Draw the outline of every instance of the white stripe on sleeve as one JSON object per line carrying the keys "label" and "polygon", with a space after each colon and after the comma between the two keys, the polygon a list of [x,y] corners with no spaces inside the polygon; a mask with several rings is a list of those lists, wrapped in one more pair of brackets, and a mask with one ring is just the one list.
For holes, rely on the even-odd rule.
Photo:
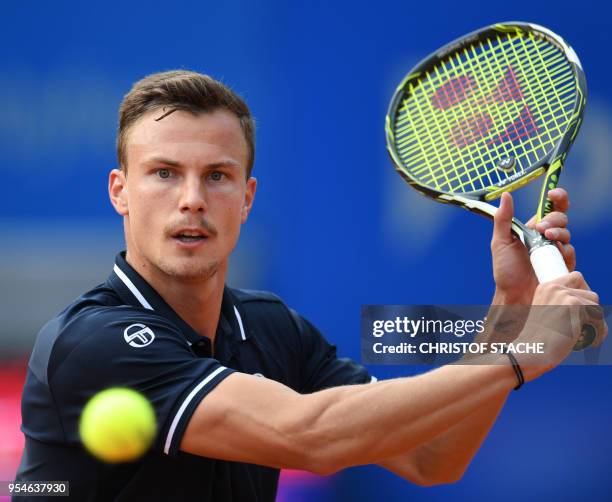
{"label": "white stripe on sleeve", "polygon": [[168,454],[172,443],[173,437],[179,422],[185,410],[196,394],[216,376],[228,368],[221,366],[209,375],[192,390],[183,402],[175,415],[168,432],[164,447],[164,453]]}

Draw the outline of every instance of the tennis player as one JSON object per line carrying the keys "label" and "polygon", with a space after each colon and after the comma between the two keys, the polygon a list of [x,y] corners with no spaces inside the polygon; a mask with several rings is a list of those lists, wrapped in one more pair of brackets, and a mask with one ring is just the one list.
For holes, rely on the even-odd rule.
{"label": "tennis player", "polygon": [[[336,357],[336,351],[312,324],[271,293],[236,290],[225,285],[229,257],[254,204],[257,182],[252,175],[255,146],[254,122],[244,101],[219,81],[190,71],[172,71],[148,76],[134,85],[121,104],[117,139],[119,167],[110,173],[108,189],[113,206],[123,219],[127,251],[118,254],[108,281],[79,297],[40,331],[30,360],[22,402],[23,426],[26,442],[17,480],[69,480],[71,496],[80,500],[163,500],[274,501],[280,468],[302,469],[324,475],[349,466],[376,463],[413,482],[425,486],[459,480],[494,422],[510,391],[517,385],[517,375],[507,355],[487,355],[479,365],[451,365],[414,377],[377,382],[362,365]],[[133,463],[106,465],[89,456],[79,442],[78,425],[83,406],[94,393],[111,386],[128,386],[144,394],[155,407],[159,428],[156,444],[145,456]],[[492,245],[496,304],[591,305],[599,302],[578,271],[539,287],[523,246],[511,236],[512,199],[505,193],[495,223]],[[516,357],[526,383],[554,367],[571,352],[580,328],[551,313],[546,322],[550,332],[536,333],[538,320],[528,319],[516,340],[531,341],[537,336],[551,347],[552,359],[541,365]],[[569,269],[575,268],[575,254],[567,227],[568,196],[561,188],[549,193],[557,208],[536,227],[559,242]]]}

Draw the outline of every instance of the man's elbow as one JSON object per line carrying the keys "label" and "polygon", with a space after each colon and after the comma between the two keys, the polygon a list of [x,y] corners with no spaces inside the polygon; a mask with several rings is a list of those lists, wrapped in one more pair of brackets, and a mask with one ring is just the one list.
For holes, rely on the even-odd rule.
{"label": "man's elbow", "polygon": [[411,479],[407,479],[421,487],[428,487],[439,486],[443,485],[454,484],[458,482],[462,479],[462,475],[457,476],[453,476],[433,478],[424,478],[417,480]]}
{"label": "man's elbow", "polygon": [[328,476],[334,474],[342,469],[342,465],[331,463],[327,461],[323,458],[318,458],[315,454],[310,460],[306,466],[304,470],[320,476]]}
{"label": "man's elbow", "polygon": [[284,454],[276,461],[270,463],[280,466],[279,467],[306,471],[321,476],[328,476],[333,474],[346,467],[339,462],[337,462],[330,458],[325,448],[320,448],[308,446],[303,443],[297,441],[283,450]]}
{"label": "man's elbow", "polygon": [[431,474],[419,476],[418,480],[412,479],[409,480],[415,483],[420,486],[429,487],[453,484],[458,483],[463,477],[465,470],[458,471],[440,472],[436,473],[435,475]]}
{"label": "man's elbow", "polygon": [[410,463],[403,463],[399,466],[391,464],[381,464],[381,466],[390,470],[411,483],[423,487],[429,487],[452,484],[459,482],[465,473],[465,469],[461,470],[456,469],[442,468],[431,469],[431,467],[427,469],[412,460]]}

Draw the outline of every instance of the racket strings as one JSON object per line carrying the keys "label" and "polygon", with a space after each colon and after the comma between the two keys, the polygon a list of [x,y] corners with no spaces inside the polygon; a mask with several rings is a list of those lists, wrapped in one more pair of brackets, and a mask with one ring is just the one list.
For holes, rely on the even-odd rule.
{"label": "racket strings", "polygon": [[[496,118],[496,123],[505,124],[505,129],[495,131],[493,137],[486,142],[486,148],[476,152],[479,154],[475,160],[475,167],[466,170],[464,183],[453,189],[462,191],[468,182],[474,187],[473,182],[484,178],[481,166],[489,164],[489,169],[483,170],[488,179],[488,187],[496,183],[491,178],[489,173],[495,173],[497,183],[501,182],[503,172],[497,168],[495,160],[499,160],[500,155],[507,156],[511,154],[504,146],[504,141],[511,142],[521,139],[531,140],[537,133],[538,129],[528,104],[521,104],[519,100],[523,100],[524,96],[516,79],[512,65],[518,61],[521,66],[522,57],[518,55],[515,44],[508,44],[512,51],[513,60],[509,58],[507,52],[499,51],[498,56],[503,59],[502,63],[507,65],[506,74],[496,89],[501,85],[505,84],[514,99],[502,101],[505,106],[493,110],[499,114]],[[520,70],[526,76],[525,80],[528,96],[539,96],[538,92],[533,89],[530,84],[531,81],[525,68],[521,67]],[[497,92],[493,91],[491,99],[487,94],[483,99],[488,103],[494,103]],[[472,63],[475,59],[468,59],[468,66],[473,72],[479,69]],[[493,74],[492,66],[490,60],[485,58],[488,70]],[[503,152],[490,146],[498,144],[502,146]],[[524,167],[519,164],[516,171],[521,172]],[[517,113],[519,114],[517,119],[508,123]],[[532,149],[539,146],[530,141]],[[480,136],[485,136],[488,131],[482,131]],[[472,57],[476,54],[474,47],[472,47]],[[480,109],[480,102],[475,105]],[[455,127],[462,128],[462,123]],[[475,141],[471,138],[468,143]],[[497,43],[501,42],[498,36]],[[497,159],[492,157],[497,154]],[[487,186],[485,181],[482,186]],[[491,40],[488,47],[491,48]],[[527,154],[527,160],[531,160]],[[482,43],[479,48],[483,49]],[[528,148],[523,151],[528,152]]]}
{"label": "racket strings", "polygon": [[[552,148],[563,134],[570,120],[576,94],[576,86],[573,72],[560,49],[530,33],[508,35],[482,41],[447,58],[416,81],[409,81],[405,90],[407,95],[397,111],[393,128],[397,152],[408,171],[422,183],[443,191],[454,192],[474,191],[489,188],[533,165]],[[515,158],[514,170],[504,171],[497,166],[501,158]]]}
{"label": "racket strings", "polygon": [[[462,111],[464,109],[461,108],[458,110]],[[471,142],[469,141],[465,142],[467,143]],[[487,92],[486,90],[485,92]]]}
{"label": "racket strings", "polygon": [[[487,102],[491,103],[493,101],[490,99],[484,101]],[[439,68],[436,68],[437,73],[439,73]],[[488,91],[484,91],[483,94],[489,91],[487,90]],[[459,110],[462,111],[461,107]],[[401,129],[398,131],[401,132]],[[480,104],[482,103],[477,103]]]}
{"label": "racket strings", "polygon": [[[468,141],[463,142],[465,143],[470,143],[469,138]],[[527,129],[527,127],[523,127],[523,129]],[[490,103],[490,100],[486,100],[485,98],[485,101],[489,101]],[[455,134],[455,140],[457,139]],[[455,143],[458,143],[458,141],[455,141]],[[459,146],[465,146],[460,144]],[[488,91],[483,91],[483,93],[486,92]],[[521,116],[518,117],[522,118]],[[460,110],[462,110],[461,107]],[[473,130],[472,133],[473,135]],[[479,104],[481,104],[480,102]],[[460,122],[461,124],[461,121]],[[469,130],[468,131],[469,133]]]}
{"label": "racket strings", "polygon": [[[398,127],[397,131],[399,135],[412,127],[411,126],[415,124],[418,125],[420,121],[416,120],[412,120],[411,125],[410,123],[402,127]],[[566,76],[567,84],[568,87],[573,88],[573,83],[572,74]],[[404,101],[404,108],[401,110],[407,110],[411,106],[415,105],[408,99]],[[418,96],[421,92],[421,88],[416,86],[412,85],[410,90],[416,90],[415,95]],[[436,76],[440,79],[444,78],[439,75],[439,66],[434,69],[436,72]],[[406,119],[411,117],[405,117],[397,122],[400,126]],[[423,106],[424,100],[420,101],[419,106]],[[558,84],[565,83],[561,79]],[[532,93],[537,99],[538,94]],[[492,100],[488,100],[490,104]]]}

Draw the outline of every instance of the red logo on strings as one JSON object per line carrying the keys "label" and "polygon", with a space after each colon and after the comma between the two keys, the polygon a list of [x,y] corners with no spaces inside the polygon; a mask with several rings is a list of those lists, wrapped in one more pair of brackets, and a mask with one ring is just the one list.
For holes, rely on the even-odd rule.
{"label": "red logo on strings", "polygon": [[[450,136],[453,143],[459,148],[463,148],[485,137],[490,131],[494,122],[490,114],[485,110],[480,110],[452,125]],[[441,110],[446,110],[461,103],[472,95],[476,87],[476,83],[473,77],[469,75],[463,75],[447,81],[438,88],[431,98],[433,108]],[[522,101],[524,97],[512,66],[508,66],[501,80],[493,91],[476,103],[473,107],[478,108],[494,103],[513,101],[518,102]],[[487,141],[487,145],[509,141],[515,141],[535,135],[539,132],[534,118],[529,107],[525,104],[522,108],[519,117],[505,128],[504,132]]]}

